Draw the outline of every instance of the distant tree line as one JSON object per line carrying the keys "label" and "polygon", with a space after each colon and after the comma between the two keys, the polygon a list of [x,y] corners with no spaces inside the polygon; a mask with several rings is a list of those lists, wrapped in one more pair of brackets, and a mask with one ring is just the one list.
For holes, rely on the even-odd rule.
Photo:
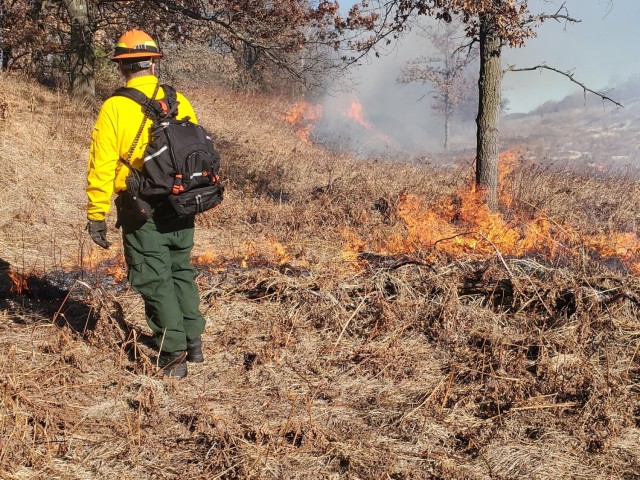
{"label": "distant tree line", "polygon": [[284,71],[304,82],[313,82],[330,61],[329,48],[332,39],[327,29],[338,9],[335,2],[310,2],[293,0],[268,1],[258,0],[216,0],[210,1],[188,0],[140,0],[136,1],[116,0],[1,0],[0,9],[2,70],[24,70],[45,80],[54,77],[65,80],[74,96],[94,96],[96,71],[105,62],[117,38],[127,29],[136,28],[145,30],[163,45],[209,45],[212,50],[232,55],[237,67],[246,73],[247,78],[259,79],[265,69]]}

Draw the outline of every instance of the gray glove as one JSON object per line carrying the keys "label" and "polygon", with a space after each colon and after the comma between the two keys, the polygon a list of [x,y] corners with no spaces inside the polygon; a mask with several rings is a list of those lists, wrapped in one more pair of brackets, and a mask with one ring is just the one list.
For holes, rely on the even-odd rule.
{"label": "gray glove", "polygon": [[89,220],[87,224],[86,229],[89,233],[91,238],[96,244],[105,249],[109,248],[111,244],[106,238],[107,226],[105,220],[101,221]]}

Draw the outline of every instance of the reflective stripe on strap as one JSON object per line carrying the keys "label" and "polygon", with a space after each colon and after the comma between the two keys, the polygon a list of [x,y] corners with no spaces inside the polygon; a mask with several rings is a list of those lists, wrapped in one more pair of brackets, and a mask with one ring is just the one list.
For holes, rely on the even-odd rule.
{"label": "reflective stripe on strap", "polygon": [[165,145],[159,150],[153,154],[150,155],[144,158],[144,163],[158,156],[168,149],[168,146]]}

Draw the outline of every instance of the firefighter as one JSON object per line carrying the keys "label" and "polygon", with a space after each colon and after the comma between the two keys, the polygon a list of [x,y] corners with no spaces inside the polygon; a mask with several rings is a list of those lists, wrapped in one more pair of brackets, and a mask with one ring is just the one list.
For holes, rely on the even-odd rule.
{"label": "firefighter", "polygon": [[[117,226],[121,227],[125,259],[128,269],[127,279],[132,287],[144,300],[146,318],[158,350],[158,365],[166,376],[185,377],[187,373],[187,362],[204,362],[200,337],[205,327],[205,321],[199,310],[199,294],[195,279],[196,272],[190,258],[194,236],[194,219],[174,217],[158,205],[150,205],[150,218],[133,218],[126,208],[117,208]],[[108,249],[106,215],[109,211],[111,196],[116,193],[116,206],[131,202],[131,193],[127,191],[127,177],[133,169],[142,170],[145,147],[148,143],[152,121],[144,116],[142,107],[132,100],[122,96],[112,96],[104,102],[98,115],[92,135],[88,172],[87,194],[88,198],[87,229],[92,240],[102,248]],[[156,62],[163,56],[154,40],[142,30],[132,30],[123,34],[118,41],[111,60],[117,63],[127,86],[139,90],[148,97],[163,98],[164,93],[155,74]],[[182,94],[177,93],[178,119],[189,116],[194,123],[196,115],[189,101]]]}

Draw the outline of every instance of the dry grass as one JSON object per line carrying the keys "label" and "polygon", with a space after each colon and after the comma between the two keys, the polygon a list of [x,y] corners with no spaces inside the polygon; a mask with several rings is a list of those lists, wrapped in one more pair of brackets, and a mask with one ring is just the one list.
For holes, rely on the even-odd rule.
{"label": "dry grass", "polygon": [[[122,273],[118,246],[108,253],[96,251],[83,234],[85,165],[94,112],[18,78],[0,77],[0,98],[10,106],[0,125],[3,145],[0,202],[0,373],[0,479],[213,478],[477,479],[638,478],[640,467],[640,284],[621,261],[604,263],[595,254],[567,244],[560,258],[492,254],[456,256],[422,246],[393,254],[372,248],[386,238],[407,234],[400,203],[407,191],[440,206],[445,196],[455,202],[470,173],[469,167],[433,168],[349,159],[302,142],[282,119],[289,103],[285,99],[249,96],[210,87],[188,91],[202,122],[215,134],[223,154],[228,195],[223,208],[199,217],[195,255],[207,328],[203,341],[207,363],[193,366],[184,381],[162,380],[155,371],[140,299],[113,276]],[[505,216],[521,223],[542,211],[558,225],[571,225],[583,235],[633,231],[638,221],[638,182],[631,178],[591,178],[521,166],[509,176],[514,201]]]}

